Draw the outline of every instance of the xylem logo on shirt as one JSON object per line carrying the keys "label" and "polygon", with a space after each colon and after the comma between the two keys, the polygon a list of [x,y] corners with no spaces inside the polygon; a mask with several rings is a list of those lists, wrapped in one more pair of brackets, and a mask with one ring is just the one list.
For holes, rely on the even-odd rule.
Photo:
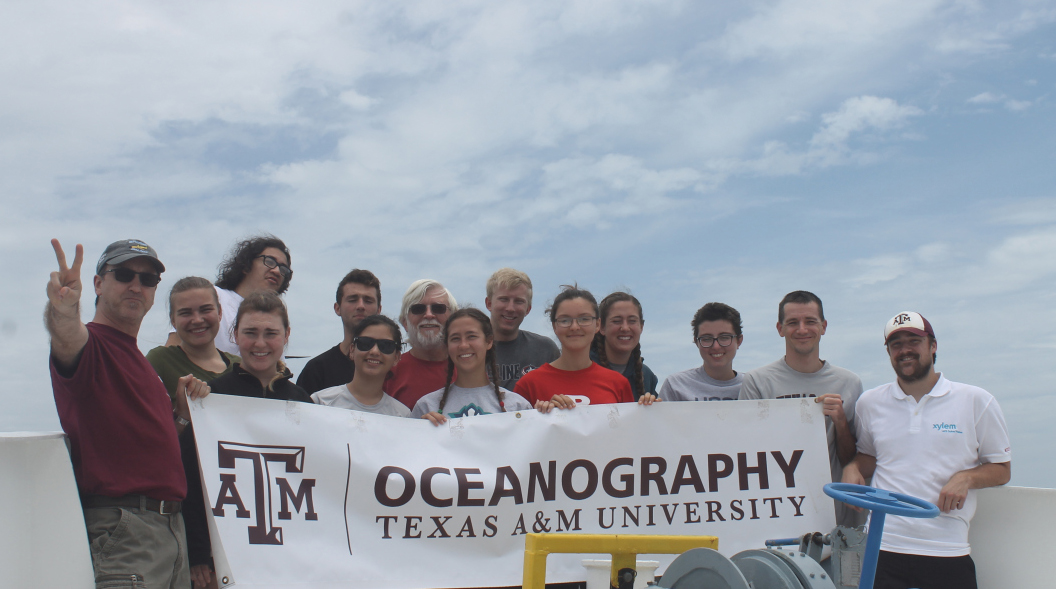
{"label": "xylem logo on shirt", "polygon": [[933,429],[938,431],[941,433],[948,433],[963,434],[963,432],[959,430],[955,424],[950,424],[944,422],[933,424]]}

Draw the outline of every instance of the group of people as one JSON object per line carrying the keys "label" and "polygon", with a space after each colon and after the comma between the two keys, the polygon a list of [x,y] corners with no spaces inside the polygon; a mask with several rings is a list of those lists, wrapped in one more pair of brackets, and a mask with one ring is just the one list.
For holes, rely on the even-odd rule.
{"label": "group of people", "polygon": [[[343,340],[309,361],[295,379],[283,357],[291,327],[282,295],[293,276],[290,251],[281,240],[267,234],[240,241],[222,263],[216,283],[200,277],[181,277],[169,291],[170,338],[144,357],[135,344],[141,322],[152,305],[164,267],[153,248],[135,239],[109,245],[97,262],[93,285],[97,297],[93,321],[80,321],[82,247],[78,244],[72,266],[57,240],[52,241],[60,268],[50,276],[45,320],[51,339],[51,373],[59,419],[69,438],[98,584],[131,577],[157,587],[205,587],[215,583],[188,401],[213,393],[289,400],[402,417],[424,418],[438,426],[452,418],[525,410],[567,410],[583,404],[768,399],[813,397],[826,417],[832,480],[872,484],[936,502],[943,514],[934,520],[889,518],[875,587],[970,587],[975,580],[966,534],[975,506],[973,489],[1007,483],[1011,471],[1007,430],[998,403],[984,390],[949,381],[934,370],[936,339],[930,323],[917,313],[899,313],[886,325],[884,341],[897,380],[864,393],[859,377],[820,358],[820,341],[827,327],[820,298],[807,291],[792,291],[779,302],[776,328],[787,346],[783,358],[742,375],[732,365],[743,339],[740,313],[726,303],[708,302],[695,313],[690,326],[703,364],[669,376],[657,390],[658,378],[644,363],[640,342],[644,319],[641,303],[628,292],[615,292],[598,301],[587,289],[564,286],[547,311],[557,340],[519,328],[532,309],[533,287],[527,274],[507,267],[495,272],[486,283],[485,311],[461,307],[442,283],[424,278],[409,285],[396,321],[382,314],[380,281],[372,272],[355,268],[338,283],[334,310],[343,327]],[[837,502],[837,524],[854,527],[865,522],[865,514]],[[931,424],[956,424],[955,434]]]}

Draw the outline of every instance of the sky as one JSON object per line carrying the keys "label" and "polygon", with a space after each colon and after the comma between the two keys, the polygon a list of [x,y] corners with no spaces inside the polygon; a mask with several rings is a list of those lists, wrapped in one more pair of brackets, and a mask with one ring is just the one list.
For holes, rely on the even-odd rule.
{"label": "sky", "polygon": [[341,327],[331,308],[337,282],[352,267],[371,269],[381,278],[383,312],[395,316],[404,290],[417,278],[437,278],[462,302],[483,307],[485,279],[503,265],[526,271],[535,283],[535,304],[523,328],[553,335],[543,311],[563,284],[577,283],[601,297],[619,288],[632,292],[644,304],[643,356],[660,378],[701,364],[688,322],[701,304],[721,300],[742,312],[745,338],[734,365],[741,373],[776,360],[785,348],[775,329],[777,303],[789,290],[808,289],[823,298],[828,328],[821,345],[822,358],[860,374],[866,389],[894,380],[881,338],[885,322],[899,311],[919,311],[934,325],[939,343],[937,367],[950,379],[985,387],[1001,402],[1013,441],[1013,485],[1056,488],[1056,449],[1050,421],[1056,418],[1056,164],[1056,1],[775,0],[740,3],[648,0],[170,2],[0,2],[0,245],[8,276],[0,313],[0,365],[8,380],[0,390],[0,431],[58,430],[48,371],[48,339],[41,320],[47,277],[57,264],[48,239],[84,244],[90,266],[110,241],[139,238],[155,247],[168,268],[138,339],[143,351],[162,344],[167,334],[166,287],[186,274],[215,278],[217,264],[239,238],[269,231],[289,244],[295,274],[287,297],[293,327],[288,355],[314,356],[340,341]]}

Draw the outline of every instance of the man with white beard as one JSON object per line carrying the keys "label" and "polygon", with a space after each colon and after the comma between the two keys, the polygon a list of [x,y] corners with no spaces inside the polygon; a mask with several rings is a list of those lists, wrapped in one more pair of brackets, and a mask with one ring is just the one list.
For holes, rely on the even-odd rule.
{"label": "man with white beard", "polygon": [[430,279],[421,279],[411,284],[403,298],[399,321],[407,333],[407,340],[411,347],[410,351],[402,356],[384,387],[385,392],[412,409],[419,399],[429,393],[445,387],[448,354],[443,339],[442,329],[450,313],[458,310],[457,302],[441,283]]}

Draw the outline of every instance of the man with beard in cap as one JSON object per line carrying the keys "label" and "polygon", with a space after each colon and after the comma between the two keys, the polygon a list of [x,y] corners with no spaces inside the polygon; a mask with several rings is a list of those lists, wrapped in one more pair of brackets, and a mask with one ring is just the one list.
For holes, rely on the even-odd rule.
{"label": "man with beard in cap", "polygon": [[442,329],[450,313],[458,310],[457,301],[440,282],[429,279],[421,279],[411,284],[403,298],[399,321],[407,333],[407,340],[411,347],[410,351],[402,356],[399,363],[392,370],[392,377],[386,381],[383,391],[412,409],[422,396],[443,388],[445,384],[448,354],[443,339]]}
{"label": "man with beard in cap", "polygon": [[874,487],[925,499],[936,504],[942,513],[934,519],[918,519],[889,515],[886,520],[874,585],[878,589],[945,587],[976,588],[976,576],[968,542],[969,523],[976,509],[976,489],[1006,484],[1010,478],[1010,444],[1003,414],[994,397],[982,388],[950,381],[934,370],[938,345],[931,324],[917,312],[902,312],[891,319],[885,327],[885,343],[897,380],[863,393],[856,406],[857,455],[844,469],[843,482],[862,484],[872,475]]}

